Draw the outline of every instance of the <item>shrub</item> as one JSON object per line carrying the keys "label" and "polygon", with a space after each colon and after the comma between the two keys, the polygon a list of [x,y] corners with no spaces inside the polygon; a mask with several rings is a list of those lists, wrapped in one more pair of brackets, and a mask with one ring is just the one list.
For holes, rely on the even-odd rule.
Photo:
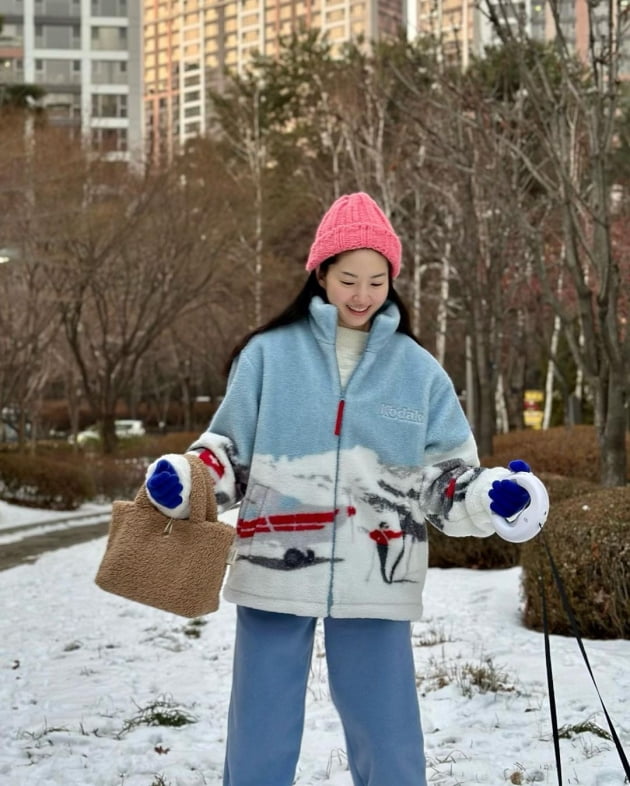
{"label": "shrub", "polygon": [[119,441],[117,455],[126,458],[148,458],[152,460],[166,453],[184,453],[192,442],[198,438],[200,432],[170,432],[163,435],[150,435],[140,438],[128,439]]}
{"label": "shrub", "polygon": [[74,510],[88,500],[104,502],[120,499],[132,500],[143,481],[148,464],[163,453],[182,453],[199,434],[195,433],[175,433],[120,440],[117,453],[113,455],[106,455],[99,451],[82,451],[64,441],[38,441],[36,456],[20,454],[11,449],[0,453],[0,491],[6,501],[33,507],[57,510]]}
{"label": "shrub", "polygon": [[523,618],[526,626],[538,630],[542,629],[542,605],[539,575],[544,583],[547,599],[550,632],[570,636],[572,631],[553,580],[542,540],[547,544],[557,566],[582,636],[594,638],[630,638],[630,486],[613,488],[600,488],[595,491],[565,499],[550,507],[550,514],[542,536],[522,545],[521,554],[525,605]]}
{"label": "shrub", "polygon": [[94,486],[96,498],[102,501],[125,500],[133,500],[139,487],[144,481],[146,469],[152,459],[128,458],[92,454],[83,458],[86,468],[89,473]]}
{"label": "shrub", "polygon": [[97,495],[107,500],[124,499],[133,499],[139,487],[143,483],[147,467],[153,460],[166,453],[183,453],[198,435],[198,433],[174,432],[164,435],[152,435],[132,440],[120,440],[117,454],[108,456],[101,453],[92,453],[82,456],[81,460],[86,462],[88,471],[93,479]]}
{"label": "shrub", "polygon": [[11,452],[0,453],[0,490],[5,501],[29,506],[54,510],[74,510],[94,496],[94,486],[88,473],[80,467],[40,457],[19,454]]}
{"label": "shrub", "polygon": [[590,493],[601,488],[597,483],[588,480],[543,472],[536,472],[545,485],[549,496],[550,504],[550,508],[562,500]]}
{"label": "shrub", "polygon": [[[547,473],[599,483],[600,477],[599,449],[595,427],[591,426],[554,427],[545,431],[535,430],[521,430],[495,436],[493,443],[493,455],[482,458],[481,463],[485,466],[507,466],[510,460],[520,458],[528,462],[536,474]],[[630,434],[627,439],[627,446],[630,454]]]}
{"label": "shrub", "polygon": [[428,539],[429,543],[429,567],[449,568],[456,567],[483,569],[499,569],[512,567],[520,563],[520,545],[509,543],[495,534],[487,538],[471,537],[449,537],[433,527],[429,527]]}

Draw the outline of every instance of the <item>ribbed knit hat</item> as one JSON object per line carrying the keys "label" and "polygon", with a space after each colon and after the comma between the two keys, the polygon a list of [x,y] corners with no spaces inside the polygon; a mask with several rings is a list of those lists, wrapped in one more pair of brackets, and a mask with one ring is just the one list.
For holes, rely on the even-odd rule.
{"label": "ribbed knit hat", "polygon": [[343,252],[364,248],[372,249],[382,254],[390,262],[393,279],[399,275],[401,264],[401,244],[388,219],[373,199],[366,193],[358,192],[342,196],[335,201],[323,217],[318,227],[306,264],[306,271],[313,271],[325,260]]}

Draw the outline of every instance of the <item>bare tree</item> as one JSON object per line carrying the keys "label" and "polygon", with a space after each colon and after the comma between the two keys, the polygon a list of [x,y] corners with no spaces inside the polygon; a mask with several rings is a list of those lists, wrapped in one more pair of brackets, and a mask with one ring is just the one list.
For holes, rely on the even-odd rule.
{"label": "bare tree", "polygon": [[439,326],[437,349],[444,355],[446,326],[456,335],[454,315],[467,336],[460,339],[460,355],[467,365],[465,385],[467,409],[482,454],[490,455],[496,427],[506,428],[507,392],[511,393],[517,380],[522,395],[522,370],[516,375],[516,352],[522,357],[524,319],[523,314],[528,304],[521,294],[527,273],[522,234],[515,216],[523,207],[525,185],[515,171],[514,158],[501,136],[493,131],[494,114],[486,83],[473,72],[464,74],[457,68],[435,68],[431,90],[421,90],[407,77],[409,121],[415,125],[418,142],[424,149],[423,168],[416,173],[416,194],[422,190],[435,218],[422,227],[422,245],[439,265],[439,296],[436,320]]}
{"label": "bare tree", "polygon": [[163,174],[140,179],[127,172],[112,172],[107,163],[94,169],[93,163],[78,159],[66,174],[64,200],[57,210],[42,198],[39,210],[48,212],[48,220],[40,222],[39,242],[47,248],[49,284],[56,297],[64,334],[78,370],[86,401],[101,428],[104,450],[111,453],[116,445],[114,423],[118,401],[131,387],[141,359],[151,346],[157,345],[173,321],[225,299],[226,279],[221,276],[227,265],[223,253],[231,225],[224,213],[222,200],[206,179],[177,166]]}
{"label": "bare tree", "polygon": [[30,422],[33,439],[37,436],[35,426],[38,402],[51,374],[50,349],[59,326],[55,305],[45,284],[46,278],[42,264],[28,257],[28,252],[23,246],[15,258],[0,267],[0,409],[8,409],[12,414],[17,431],[20,446],[24,446],[28,435],[26,425]]}
{"label": "bare tree", "polygon": [[[501,0],[486,7],[497,34],[515,51],[523,99],[530,120],[529,129],[537,154],[533,155],[531,146],[514,145],[513,150],[546,195],[550,206],[550,218],[543,224],[528,225],[532,249],[547,296],[561,322],[572,353],[594,396],[596,426],[599,437],[602,485],[625,485],[627,476],[626,436],[629,381],[630,340],[624,321],[618,252],[614,241],[611,205],[614,177],[615,136],[623,88],[618,72],[627,37],[629,13],[626,3],[614,0],[608,4],[588,4],[588,42],[577,58],[570,38],[576,34],[563,21],[557,0],[546,3],[555,30],[554,47],[533,49],[526,39],[524,27],[509,0]],[[555,239],[558,225],[562,254],[564,296],[558,295],[557,276],[551,276],[545,249],[548,241]]]}
{"label": "bare tree", "polygon": [[213,97],[216,114],[216,133],[220,135],[225,148],[235,165],[228,169],[232,178],[249,195],[245,203],[249,209],[243,215],[238,237],[243,254],[252,273],[253,308],[250,312],[250,329],[262,322],[265,247],[264,230],[266,194],[265,185],[266,173],[271,164],[269,136],[273,129],[267,104],[267,95],[264,79],[255,63],[244,75],[232,75],[223,94],[215,93]]}
{"label": "bare tree", "polygon": [[[46,259],[32,241],[33,205],[30,177],[32,163],[31,158],[30,140],[25,136],[23,118],[14,114],[0,123],[0,133],[3,138],[0,162],[0,409],[8,409],[12,414],[21,448],[26,444],[28,422],[32,427],[31,432],[33,439],[37,436],[36,427],[38,404],[51,373],[50,350],[59,327],[55,303],[46,283]],[[53,132],[42,131],[50,149],[56,149],[57,136]]]}

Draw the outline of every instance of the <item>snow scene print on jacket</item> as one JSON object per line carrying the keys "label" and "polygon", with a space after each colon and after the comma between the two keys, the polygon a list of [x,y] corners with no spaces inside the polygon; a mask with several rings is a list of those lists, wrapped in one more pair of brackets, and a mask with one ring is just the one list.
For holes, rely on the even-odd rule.
{"label": "snow scene print on jacket", "polygon": [[403,620],[420,619],[422,612],[422,591],[428,566],[426,519],[449,534],[486,536],[494,532],[486,495],[493,481],[511,474],[505,469],[480,470],[473,437],[449,377],[434,358],[407,336],[397,332],[398,308],[389,301],[374,319],[364,353],[344,389],[341,385],[335,351],[337,312],[317,296],[311,301],[310,318],[254,337],[233,364],[225,396],[208,429],[190,448],[199,452],[213,474],[222,509],[241,501],[237,531],[238,555],[229,572],[224,593],[227,600],[253,608],[308,616],[363,617]]}

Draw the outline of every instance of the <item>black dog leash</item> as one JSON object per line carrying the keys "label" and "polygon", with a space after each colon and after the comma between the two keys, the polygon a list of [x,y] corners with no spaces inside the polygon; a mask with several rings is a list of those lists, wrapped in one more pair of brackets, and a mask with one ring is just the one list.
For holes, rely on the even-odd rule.
{"label": "black dog leash", "polygon": [[[565,588],[553,557],[541,531],[539,536],[548,557],[553,577],[559,592],[564,610],[569,620],[572,631],[580,649],[588,671],[598,696],[625,773],[627,781],[630,781],[630,765],[597,685],[579,630],[576,618],[569,602]],[[546,668],[550,709],[559,786],[562,786],[560,744],[552,669],[546,596],[544,586],[544,581],[541,574],[539,574],[539,581],[541,588],[543,625],[544,633]]]}

